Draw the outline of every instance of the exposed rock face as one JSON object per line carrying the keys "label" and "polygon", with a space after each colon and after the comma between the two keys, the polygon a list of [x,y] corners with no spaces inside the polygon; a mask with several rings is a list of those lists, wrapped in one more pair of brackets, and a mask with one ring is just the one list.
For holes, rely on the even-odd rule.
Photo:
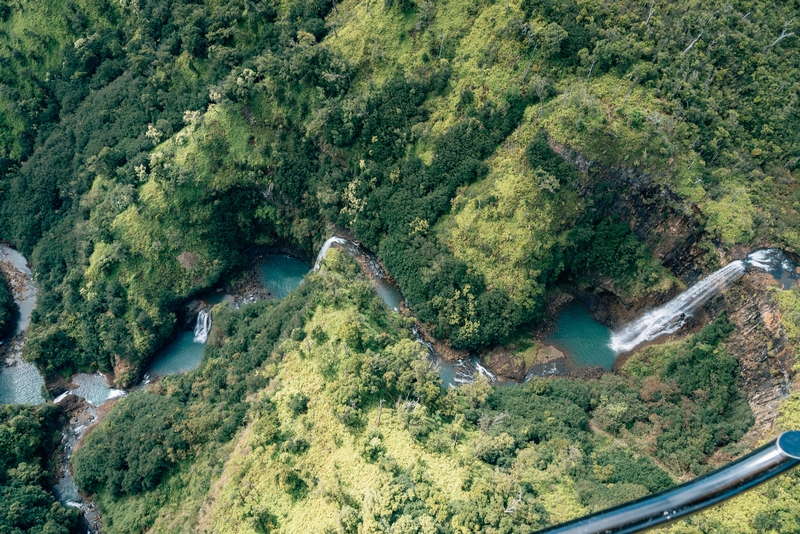
{"label": "exposed rock face", "polygon": [[88,409],[89,405],[83,398],[73,394],[68,394],[58,404],[65,413],[71,417],[78,413],[84,412]]}
{"label": "exposed rock face", "polygon": [[454,362],[463,359],[469,360],[469,352],[455,349],[437,339],[424,329],[420,323],[416,327],[421,338],[432,346],[436,353],[440,355],[443,360],[450,362]]}
{"label": "exposed rock face", "polygon": [[135,364],[131,363],[117,355],[115,355],[115,361],[113,369],[113,379],[108,381],[116,387],[125,388],[131,387],[137,380],[141,371]]}
{"label": "exposed rock face", "polygon": [[[745,439],[753,445],[768,437],[778,413],[778,405],[793,389],[794,372],[792,368],[795,357],[794,351],[780,322],[780,310],[767,289],[777,283],[766,273],[752,272],[696,313],[675,336],[682,336],[697,330],[724,310],[735,327],[727,343],[728,348],[738,359],[741,367],[740,388],[745,391],[756,421]],[[609,200],[603,204],[601,216],[615,216],[629,223],[632,230],[662,264],[689,286],[712,268],[705,261],[706,247],[701,246],[702,232],[697,207],[690,207],[673,192],[653,179],[639,172],[618,168],[606,168],[567,147],[550,142],[552,148],[585,175],[581,196],[590,200],[605,194]],[[669,294],[651,296],[640,302],[626,303],[615,297],[613,282],[586,291],[574,288],[569,292],[588,306],[596,320],[613,328],[619,327],[641,313],[672,298],[677,288]],[[749,251],[741,246],[729,251],[718,251],[721,263],[743,258]]]}
{"label": "exposed rock face", "polygon": [[523,358],[515,355],[512,351],[505,347],[497,347],[482,358],[483,363],[495,374],[502,378],[509,378],[518,381],[522,381],[525,377],[527,366]]}
{"label": "exposed rock face", "polygon": [[575,165],[578,170],[587,175],[580,193],[586,199],[608,198],[599,215],[606,217],[617,216],[619,220],[628,222],[631,229],[661,263],[685,282],[691,283],[704,272],[703,250],[698,246],[702,232],[697,214],[672,191],[649,176],[637,171],[619,168],[607,168],[564,146],[551,142],[551,147],[567,161]]}
{"label": "exposed rock face", "polygon": [[748,400],[756,418],[755,424],[746,437],[754,445],[761,439],[768,437],[778,413],[778,404],[790,394],[794,373],[792,369],[795,356],[793,348],[780,321],[781,313],[777,303],[773,299],[768,288],[777,284],[769,274],[753,272],[746,275],[723,295],[711,304],[713,315],[724,310],[735,327],[727,343],[731,352],[737,356],[741,367],[740,386],[747,394]]}
{"label": "exposed rock face", "polygon": [[182,321],[183,329],[193,328],[197,320],[197,317],[200,312],[208,307],[206,303],[199,299],[193,299],[186,304],[181,311],[182,311]]}
{"label": "exposed rock face", "polygon": [[53,397],[57,397],[62,394],[69,390],[76,389],[78,386],[67,381],[63,377],[59,376],[55,376],[50,378],[45,385],[47,390]]}
{"label": "exposed rock face", "polygon": [[0,261],[0,273],[5,279],[13,295],[20,295],[26,291],[28,284],[27,278],[9,261]]}

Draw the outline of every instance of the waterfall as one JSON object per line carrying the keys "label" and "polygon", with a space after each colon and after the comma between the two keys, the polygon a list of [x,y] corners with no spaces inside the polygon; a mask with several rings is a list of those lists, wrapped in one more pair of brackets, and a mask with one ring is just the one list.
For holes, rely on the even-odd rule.
{"label": "waterfall", "polygon": [[479,375],[481,375],[487,378],[491,382],[497,382],[497,376],[488,369],[481,365],[479,358],[473,358],[472,363],[474,367],[478,371]]}
{"label": "waterfall", "polygon": [[347,242],[347,240],[336,236],[332,236],[332,237],[325,241],[320,250],[313,268],[312,271],[317,271],[320,267],[322,261],[324,260],[328,250],[334,244],[345,245]]}
{"label": "waterfall", "polygon": [[199,343],[206,343],[211,327],[211,312],[207,309],[199,311],[196,324],[194,331],[194,342]]}
{"label": "waterfall", "polygon": [[649,312],[639,319],[627,325],[611,336],[610,347],[617,353],[630,351],[641,343],[652,340],[662,335],[674,333],[682,327],[687,317],[708,300],[740,278],[748,268],[755,268],[769,273],[787,288],[800,276],[795,270],[797,266],[781,249],[763,249],[752,252],[743,260],[734,261],[705,278],[664,305]]}
{"label": "waterfall", "polygon": [[708,300],[737,280],[743,275],[749,262],[737,260],[720,269],[694,285],[667,303],[647,313],[639,319],[627,325],[612,335],[610,343],[611,349],[618,353],[627,352],[644,342],[652,340],[662,335],[674,333],[682,327],[687,317],[691,316],[693,312]]}

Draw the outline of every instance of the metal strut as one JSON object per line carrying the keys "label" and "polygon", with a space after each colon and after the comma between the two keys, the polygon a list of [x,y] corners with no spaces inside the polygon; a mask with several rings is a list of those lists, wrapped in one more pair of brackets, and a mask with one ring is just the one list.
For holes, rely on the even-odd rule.
{"label": "metal strut", "polygon": [[539,534],[609,534],[636,533],[662,526],[703,510],[751,489],[791,469],[800,463],[800,431],[786,431],[772,442],[715,471],[665,491],[543,530]]}

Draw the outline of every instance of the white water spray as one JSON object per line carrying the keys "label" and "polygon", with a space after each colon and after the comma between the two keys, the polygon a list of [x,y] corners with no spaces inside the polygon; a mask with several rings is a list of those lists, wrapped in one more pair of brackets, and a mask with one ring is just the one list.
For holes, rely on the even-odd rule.
{"label": "white water spray", "polygon": [[662,306],[647,313],[639,319],[631,323],[612,335],[610,345],[615,352],[628,352],[643,342],[650,341],[660,336],[673,333],[680,329],[697,308],[741,277],[745,273],[746,265],[744,261],[737,260],[708,276]]}
{"label": "white water spray", "polygon": [[783,271],[793,273],[796,266],[793,263],[791,259],[787,256],[785,252],[779,249],[763,249],[753,252],[747,256],[746,261],[749,265],[774,274]]}
{"label": "white water spray", "polygon": [[316,271],[319,270],[321,263],[325,258],[328,251],[333,244],[345,245],[348,241],[345,239],[337,236],[333,236],[325,241],[321,248],[319,253],[317,257],[312,271]]}
{"label": "white water spray", "polygon": [[790,268],[790,264],[782,251],[774,249],[754,251],[744,260],[736,260],[700,281],[664,305],[649,312],[639,319],[627,325],[611,336],[610,347],[617,353],[628,352],[640,344],[654,339],[660,336],[674,333],[682,327],[688,317],[708,300],[725,289],[742,276],[750,266],[767,272],[778,268]]}
{"label": "white water spray", "polygon": [[206,343],[211,327],[211,315],[210,310],[202,310],[199,312],[194,332],[194,342],[199,343]]}

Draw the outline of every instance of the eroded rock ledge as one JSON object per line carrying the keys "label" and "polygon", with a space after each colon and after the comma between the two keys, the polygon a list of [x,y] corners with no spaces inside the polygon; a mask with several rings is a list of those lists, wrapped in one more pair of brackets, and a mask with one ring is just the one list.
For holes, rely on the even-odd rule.
{"label": "eroded rock ledge", "polygon": [[744,438],[753,444],[770,436],[778,413],[778,406],[797,385],[793,367],[795,352],[781,323],[781,311],[769,288],[778,285],[769,274],[753,272],[746,275],[719,298],[710,303],[709,312],[715,314],[724,310],[735,328],[727,342],[729,350],[737,356],[741,368],[740,388],[745,391],[756,420],[754,426]]}

